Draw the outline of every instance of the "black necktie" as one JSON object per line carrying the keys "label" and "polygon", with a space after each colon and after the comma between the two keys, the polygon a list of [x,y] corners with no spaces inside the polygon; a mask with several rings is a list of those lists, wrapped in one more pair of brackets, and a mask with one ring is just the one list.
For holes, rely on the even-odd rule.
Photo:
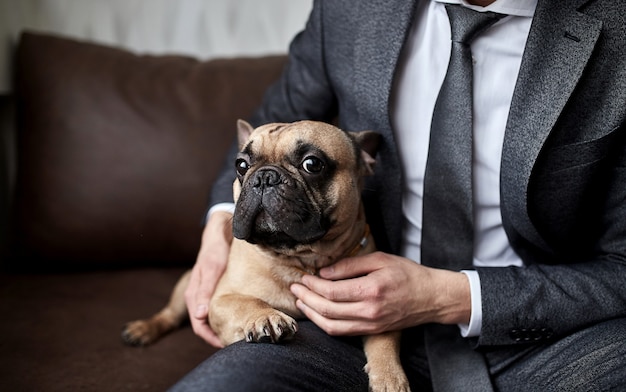
{"label": "black necktie", "polygon": [[[470,44],[473,39],[503,16],[491,13],[480,13],[461,6],[445,5],[450,20],[452,44],[449,66],[434,108],[424,184],[424,198],[421,252],[421,260],[424,265],[453,270],[459,270],[472,267],[474,234],[472,184],[473,145],[472,130],[472,60]],[[473,350],[467,341],[461,337],[457,325],[425,325],[425,341],[434,391],[490,391],[492,387],[485,361],[481,354]]]}
{"label": "black necktie", "polygon": [[472,125],[472,57],[469,45],[474,37],[500,19],[502,15],[477,12],[461,6],[446,5],[451,27],[452,48],[448,69],[435,105],[431,127],[430,142],[424,182],[423,226],[421,252],[423,265],[458,270],[472,267],[474,230],[473,221],[472,177],[473,150]]}

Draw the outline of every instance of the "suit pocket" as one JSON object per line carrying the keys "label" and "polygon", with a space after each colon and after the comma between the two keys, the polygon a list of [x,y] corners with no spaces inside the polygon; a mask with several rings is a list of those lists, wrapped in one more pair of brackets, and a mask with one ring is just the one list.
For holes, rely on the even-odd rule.
{"label": "suit pocket", "polygon": [[555,250],[573,260],[586,257],[593,252],[595,241],[603,230],[602,221],[609,191],[612,187],[615,180],[613,167],[621,165],[624,153],[624,128],[617,127],[598,139],[554,147],[544,150],[533,171],[528,188],[528,208],[531,219],[544,239],[552,245]]}
{"label": "suit pocket", "polygon": [[582,166],[592,165],[608,157],[617,146],[619,150],[624,150],[617,144],[624,140],[623,127],[616,127],[601,137],[593,140],[559,146],[547,149],[544,153],[541,154],[540,163],[537,167],[542,167],[544,172],[548,172],[553,174],[561,171],[573,169]]}

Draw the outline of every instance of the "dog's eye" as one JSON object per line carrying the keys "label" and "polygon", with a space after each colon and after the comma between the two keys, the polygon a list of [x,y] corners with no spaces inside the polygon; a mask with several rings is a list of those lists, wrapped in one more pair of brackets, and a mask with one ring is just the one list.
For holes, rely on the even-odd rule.
{"label": "dog's eye", "polygon": [[305,158],[301,165],[302,169],[304,169],[307,173],[312,174],[319,174],[323,170],[325,166],[323,161],[318,158],[313,156],[308,156],[310,157]]}
{"label": "dog's eye", "polygon": [[249,169],[249,165],[247,161],[243,159],[240,158],[236,160],[235,164],[238,175],[243,176],[246,174]]}

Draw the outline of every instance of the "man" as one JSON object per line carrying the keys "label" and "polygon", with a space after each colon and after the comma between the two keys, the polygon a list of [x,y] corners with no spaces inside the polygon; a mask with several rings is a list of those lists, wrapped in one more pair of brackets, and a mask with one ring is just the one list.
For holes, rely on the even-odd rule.
{"label": "man", "polygon": [[[626,384],[626,203],[626,3],[612,0],[459,1],[478,12],[490,11],[505,15],[470,43],[474,61],[474,142],[473,171],[474,223],[473,268],[461,272],[425,266],[430,260],[422,260],[422,204],[431,120],[450,54],[450,24],[443,1],[321,1],[316,1],[306,28],[291,44],[290,61],[280,81],[270,89],[252,124],[308,118],[329,121],[337,117],[341,128],[349,130],[371,129],[382,133],[384,141],[377,157],[376,173],[364,191],[370,225],[381,253],[343,260],[332,269],[320,271],[320,277],[308,276],[292,288],[301,310],[321,329],[334,337],[403,329],[403,363],[414,390],[445,389],[445,379],[465,378],[467,389],[526,390],[609,390]],[[365,374],[360,375],[364,360],[350,339],[329,337],[305,322],[293,346],[235,345],[215,355],[178,385],[183,388],[232,386],[231,390],[296,385],[295,389],[330,390],[367,388]],[[207,325],[206,312],[214,286],[224,268],[230,240],[229,215],[218,206],[212,210],[186,297],[195,333],[217,347],[220,343]],[[484,372],[488,381],[466,378],[462,364],[442,362],[429,347],[433,339],[423,332],[430,325],[458,325],[458,332],[484,363],[470,374]],[[213,205],[230,200],[231,164],[215,188]]]}

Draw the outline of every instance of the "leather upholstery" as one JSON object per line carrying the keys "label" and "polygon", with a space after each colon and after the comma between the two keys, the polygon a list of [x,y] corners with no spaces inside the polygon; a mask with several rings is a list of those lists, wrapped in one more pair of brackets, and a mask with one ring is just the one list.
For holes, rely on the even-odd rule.
{"label": "leather upholstery", "polygon": [[194,259],[198,248],[204,213],[211,185],[233,139],[236,118],[246,118],[257,105],[267,84],[278,76],[284,61],[283,57],[202,61],[180,56],[139,56],[123,50],[29,33],[23,36],[18,52],[18,173],[15,216],[15,256],[19,261],[53,268],[79,264],[83,267],[180,264],[189,265]]}

